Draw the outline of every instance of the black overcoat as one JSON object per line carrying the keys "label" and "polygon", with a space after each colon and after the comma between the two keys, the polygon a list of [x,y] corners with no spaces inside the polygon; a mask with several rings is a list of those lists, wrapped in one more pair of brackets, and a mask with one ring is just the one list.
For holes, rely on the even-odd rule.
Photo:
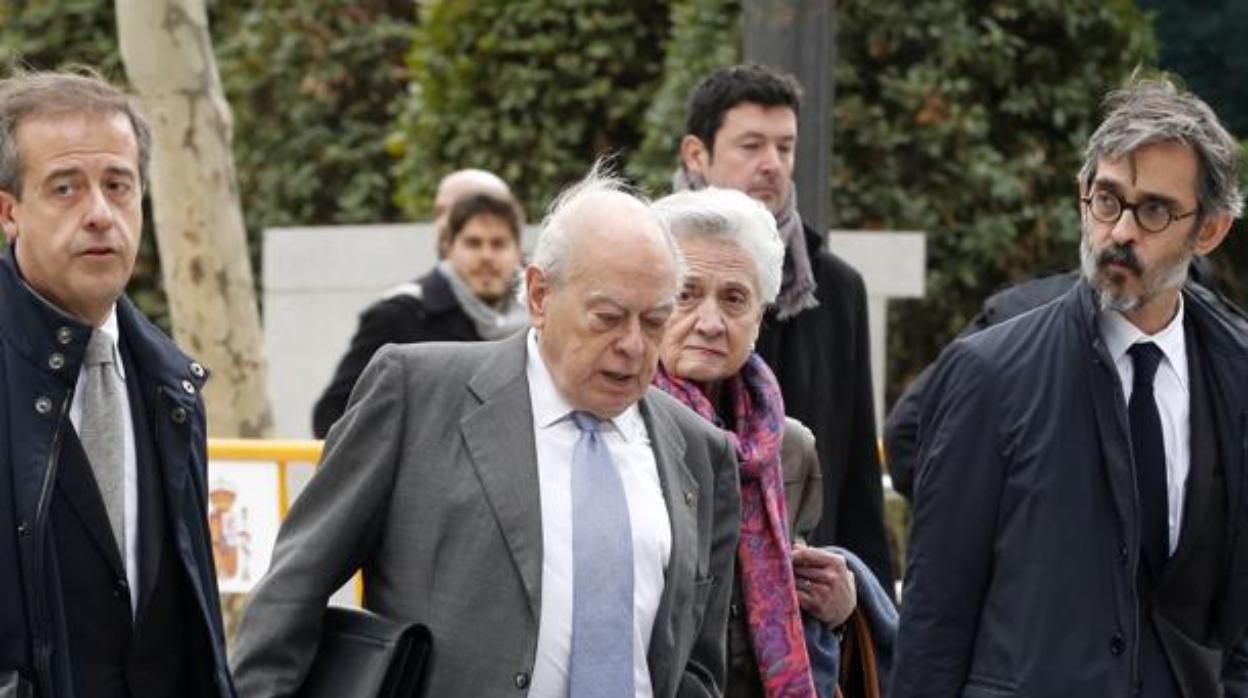
{"label": "black overcoat", "polygon": [[[74,572],[72,561],[57,560],[49,515],[62,449],[72,428],[68,415],[73,389],[92,328],[63,315],[40,300],[18,277],[11,248],[0,260],[0,695],[7,687],[20,697],[19,683],[34,685],[39,698],[73,698],[60,580]],[[217,694],[225,698],[235,695],[226,664],[223,630],[207,520],[205,414],[200,392],[207,373],[146,319],[124,296],[116,304],[119,329],[143,377],[143,394],[154,443],[179,566],[186,576],[211,647],[211,656],[202,659],[210,664]]]}
{"label": "black overcoat", "polygon": [[[893,685],[894,696],[1096,696],[1127,698],[1137,680],[1140,631],[1137,585],[1140,529],[1127,411],[1118,375],[1098,333],[1094,292],[1082,281],[1050,304],[957,341],[946,350],[934,368],[922,417],[913,524]],[[1248,668],[1241,646],[1248,623],[1248,513],[1244,496],[1248,442],[1248,334],[1243,319],[1230,311],[1207,290],[1190,283],[1183,290],[1186,324],[1198,346],[1216,433],[1217,457],[1225,470],[1226,530],[1213,611],[1214,637],[1202,639],[1221,665],[1226,696],[1245,695]]]}

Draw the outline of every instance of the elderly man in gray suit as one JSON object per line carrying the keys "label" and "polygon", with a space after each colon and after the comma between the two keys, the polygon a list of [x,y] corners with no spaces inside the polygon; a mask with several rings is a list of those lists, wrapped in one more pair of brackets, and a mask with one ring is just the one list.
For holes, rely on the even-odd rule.
{"label": "elderly man in gray suit", "polygon": [[425,623],[435,639],[426,696],[621,696],[721,696],[725,671],[724,636],[738,526],[739,499],[734,452],[719,431],[649,385],[684,264],[669,234],[645,203],[596,171],[553,204],[525,281],[534,329],[502,342],[387,346],[369,363],[346,412],[329,434],[321,469],[293,507],[279,535],[271,569],[250,602],[238,639],[234,668],[240,693],[247,698],[291,695],[300,685],[316,651],[326,599],[359,568],[363,569],[366,607],[388,617]]}

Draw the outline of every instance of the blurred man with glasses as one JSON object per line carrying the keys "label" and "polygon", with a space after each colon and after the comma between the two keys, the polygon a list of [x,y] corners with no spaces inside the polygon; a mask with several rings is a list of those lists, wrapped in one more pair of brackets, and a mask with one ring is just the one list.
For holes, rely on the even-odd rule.
{"label": "blurred man with glasses", "polygon": [[1174,697],[1248,695],[1248,660],[1243,647],[1248,623],[1248,395],[1248,324],[1206,289],[1186,282],[1191,260],[1217,249],[1244,207],[1238,182],[1242,151],[1206,103],[1162,80],[1136,80],[1107,99],[1108,116],[1090,139],[1079,181],[1083,228],[1080,278],[1067,294],[1035,311],[952,344],[933,370],[920,421],[913,532],[894,679],[894,696],[1083,695]]}

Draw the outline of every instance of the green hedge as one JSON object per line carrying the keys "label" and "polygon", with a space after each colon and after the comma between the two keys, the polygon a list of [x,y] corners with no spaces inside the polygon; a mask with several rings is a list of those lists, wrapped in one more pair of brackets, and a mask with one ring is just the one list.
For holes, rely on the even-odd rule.
{"label": "green hedge", "polygon": [[261,228],[273,226],[391,221],[397,219],[390,160],[384,148],[387,133],[407,84],[404,60],[410,41],[414,18],[411,1],[288,0],[282,3],[254,3],[215,35],[219,68],[235,118],[235,152],[244,210],[254,239]]}
{"label": "green hedge", "polygon": [[399,189],[398,202],[410,216],[428,216],[437,180],[448,171],[462,167],[481,167],[496,172],[510,183],[532,217],[537,217],[560,188],[582,176],[595,156],[629,151],[640,141],[642,117],[662,71],[662,46],[667,34],[667,3],[661,0],[636,0],[624,3],[613,0],[433,0],[421,4],[423,13],[414,33],[409,61],[412,88],[391,143]]}
{"label": "green hedge", "polygon": [[1075,266],[1079,233],[1075,178],[1085,141],[1097,122],[1100,98],[1132,69],[1153,59],[1154,47],[1147,19],[1127,0],[1018,0],[1014,2],[942,0],[913,3],[848,0],[839,3],[832,188],[834,225],[843,228],[924,230],[928,232],[928,295],[921,301],[893,303],[890,314],[890,393],[894,394],[961,328],[992,289],[1049,270],[1061,270]]}

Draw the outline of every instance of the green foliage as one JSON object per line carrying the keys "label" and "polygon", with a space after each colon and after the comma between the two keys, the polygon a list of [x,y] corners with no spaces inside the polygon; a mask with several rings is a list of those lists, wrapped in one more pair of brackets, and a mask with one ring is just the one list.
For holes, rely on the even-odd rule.
{"label": "green foliage", "polygon": [[282,3],[252,3],[215,34],[219,69],[234,115],[235,155],[243,207],[253,243],[258,244],[261,229],[273,226],[385,221],[395,218],[389,156],[385,152],[385,134],[407,82],[403,63],[413,21],[411,3],[398,0],[294,0]]}
{"label": "green foliage", "polygon": [[1151,61],[1154,49],[1147,19],[1127,0],[1014,0],[931,0],[921,3],[846,0],[839,3],[832,185],[834,226],[844,228],[925,230],[928,234],[928,286],[925,300],[892,304],[889,350],[894,393],[965,324],[987,294],[999,286],[1076,265],[1079,229],[1074,176],[1081,162],[1081,150],[1097,120],[1100,98],[1136,66]]}
{"label": "green foliage", "polygon": [[408,64],[411,71],[411,95],[404,107],[390,147],[399,160],[394,171],[399,184],[398,202],[411,216],[428,216],[437,181],[444,173],[462,167],[479,167],[496,172],[509,183],[530,213],[541,211],[560,188],[584,175],[595,156],[632,149],[640,140],[640,121],[661,73],[661,47],[668,31],[665,0],[639,0],[622,4],[613,0],[433,0],[422,4],[423,15],[414,33]]}
{"label": "green foliage", "polygon": [[1240,0],[1138,0],[1139,7],[1154,12],[1154,24],[1160,48],[1159,66],[1183,76],[1188,88],[1208,101],[1229,129],[1238,134],[1248,134],[1248,85],[1243,76],[1248,73],[1248,42],[1243,41],[1243,28],[1248,25],[1248,4]]}
{"label": "green foliage", "polygon": [[741,59],[741,0],[671,0],[671,37],[666,47],[662,82],[645,116],[643,140],[638,152],[629,162],[630,173],[646,188],[657,195],[669,191],[672,173],[678,163],[679,141],[684,132],[688,95],[701,79],[716,69],[738,63]]}
{"label": "green foliage", "polygon": [[54,69],[74,64],[92,65],[110,79],[123,80],[124,75],[118,53],[112,3],[99,0],[29,0],[25,2],[2,0],[0,4],[0,75],[7,74],[11,65],[22,64],[33,69]]}

